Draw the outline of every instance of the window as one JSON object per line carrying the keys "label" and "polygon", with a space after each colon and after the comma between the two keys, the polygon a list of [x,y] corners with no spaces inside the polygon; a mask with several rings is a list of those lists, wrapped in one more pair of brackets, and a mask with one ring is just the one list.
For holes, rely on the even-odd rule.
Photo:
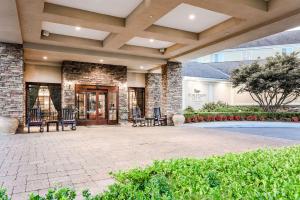
{"label": "window", "polygon": [[224,54],[222,53],[215,53],[217,54],[213,54],[212,57],[212,62],[223,62],[224,60]]}
{"label": "window", "polygon": [[251,51],[247,50],[246,51],[242,51],[242,60],[252,60]]}
{"label": "window", "polygon": [[30,109],[35,108],[40,108],[42,113],[43,118],[47,120],[54,120],[58,119],[58,115],[61,110],[61,85],[59,84],[36,83],[27,83],[26,86],[26,116]]}
{"label": "window", "polygon": [[292,53],[294,49],[291,47],[283,47],[282,50],[282,54],[287,54],[288,55]]}

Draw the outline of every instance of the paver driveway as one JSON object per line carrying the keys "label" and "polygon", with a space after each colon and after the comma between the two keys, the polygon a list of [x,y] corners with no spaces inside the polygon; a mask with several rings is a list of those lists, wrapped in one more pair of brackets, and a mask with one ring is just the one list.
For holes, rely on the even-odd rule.
{"label": "paver driveway", "polygon": [[191,127],[153,127],[149,128],[116,127],[78,127],[77,131],[56,132],[39,134],[41,133],[9,135],[4,135],[0,136],[0,185],[8,189],[8,192],[13,198],[18,200],[26,198],[30,192],[35,191],[39,193],[44,193],[48,188],[58,186],[70,186],[80,191],[85,188],[90,188],[93,193],[100,192],[109,184],[113,182],[107,172],[147,165],[156,159],[162,159],[184,157],[202,157],[215,154],[223,154],[227,152],[237,152],[246,151],[263,147],[274,147],[297,144],[299,141],[272,138],[245,134],[231,133],[227,131],[197,128]]}

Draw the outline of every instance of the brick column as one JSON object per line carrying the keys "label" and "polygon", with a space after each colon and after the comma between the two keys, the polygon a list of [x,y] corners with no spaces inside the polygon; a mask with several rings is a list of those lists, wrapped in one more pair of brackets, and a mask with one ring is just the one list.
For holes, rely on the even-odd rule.
{"label": "brick column", "polygon": [[24,124],[25,108],[24,88],[25,90],[24,83],[24,74],[23,51],[23,46],[18,44],[0,43],[0,116],[6,117],[10,117],[15,118],[19,120],[19,128],[22,128]]}
{"label": "brick column", "polygon": [[150,117],[151,116],[153,115],[153,111],[154,107],[160,107],[161,105],[161,74],[157,73],[147,73],[149,74],[145,74],[145,115]]}
{"label": "brick column", "polygon": [[161,99],[162,107],[162,113],[167,115],[168,117],[168,125],[173,125],[172,118],[173,115],[177,113],[182,111],[182,67],[181,63],[175,62],[168,62],[166,65],[162,66],[162,94]]}

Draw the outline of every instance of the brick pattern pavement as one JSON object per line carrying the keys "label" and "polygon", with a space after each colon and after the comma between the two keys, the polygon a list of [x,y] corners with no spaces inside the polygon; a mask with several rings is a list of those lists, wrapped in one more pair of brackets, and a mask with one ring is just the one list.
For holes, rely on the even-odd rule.
{"label": "brick pattern pavement", "polygon": [[140,166],[144,166],[150,163],[155,159],[162,159],[182,157],[201,157],[214,154],[221,154],[234,151],[238,152],[268,146],[279,146],[295,144],[295,141],[268,138],[257,136],[234,134],[205,129],[193,128],[157,127],[150,128],[114,127],[105,126],[101,127],[91,127],[78,127],[77,131],[56,132],[9,135],[0,135],[0,186],[7,188],[9,195],[12,195],[12,199],[22,200],[27,198],[30,192],[35,192],[43,194],[50,188],[61,186],[69,186],[75,188],[78,192],[88,188],[95,194],[104,190],[106,186],[113,183],[113,179],[108,175],[108,172]]}

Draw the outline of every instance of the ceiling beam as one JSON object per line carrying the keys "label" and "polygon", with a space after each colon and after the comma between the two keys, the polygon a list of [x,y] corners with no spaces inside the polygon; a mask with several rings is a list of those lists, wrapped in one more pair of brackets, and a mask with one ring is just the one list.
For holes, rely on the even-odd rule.
{"label": "ceiling beam", "polygon": [[267,14],[268,7],[268,3],[266,1],[262,0],[208,0],[184,0],[185,3],[198,7],[225,14],[231,16],[243,19],[247,18],[251,18],[254,15],[260,15]]}
{"label": "ceiling beam", "polygon": [[54,42],[58,44],[64,44],[66,45],[71,44],[75,44],[79,47],[86,47],[101,48],[103,44],[102,45],[102,41],[98,40],[94,40],[90,39],[76,37],[70,36],[64,36],[66,35],[53,34],[53,33],[48,36],[41,36],[42,41],[43,40],[50,41]]}
{"label": "ceiling beam", "polygon": [[145,0],[127,17],[126,21],[126,25],[125,25],[127,30],[135,30],[133,31],[129,31],[123,34],[118,34],[108,38],[104,42],[104,48],[119,48],[124,45],[124,44],[135,36],[135,32],[140,32],[151,26],[153,24],[159,19],[182,2],[181,0],[163,0],[165,1],[157,0]]}
{"label": "ceiling beam", "polygon": [[198,39],[198,34],[196,33],[185,31],[180,30],[166,27],[155,25],[151,25],[151,26],[146,29],[146,30],[136,34],[142,37],[157,39],[165,41],[169,41],[177,43],[191,44],[195,43]]}
{"label": "ceiling beam", "polygon": [[[98,58],[107,58],[111,59],[128,60],[130,61],[144,63],[149,64],[153,64],[157,65],[158,64],[162,64],[166,63],[167,59],[148,57],[144,56],[132,55],[121,53],[108,52],[104,51],[90,50],[79,48],[57,46],[55,45],[40,44],[32,43],[24,43],[24,49],[33,50],[45,51],[71,54],[78,55],[94,56]],[[112,64],[114,63],[109,63]]]}
{"label": "ceiling beam", "polygon": [[[121,18],[100,14],[82,10],[48,3],[46,1],[44,9],[43,20],[54,23],[58,23],[73,26],[79,26],[91,29],[103,31],[111,32],[111,34],[104,43],[107,48],[113,45],[111,39],[115,40],[114,43],[119,42],[116,40],[122,40],[124,45],[124,35],[117,37],[118,33],[131,33],[126,37],[131,39],[132,36],[136,34],[141,37],[152,38],[159,40],[172,42],[177,43],[182,43],[191,44],[197,41],[198,35],[195,33],[184,31],[174,29],[170,28],[153,25],[151,24],[156,20],[151,19],[151,22],[146,23],[138,32],[134,31],[133,27],[128,26],[128,24],[132,19],[132,17],[128,20]],[[123,45],[117,45],[113,48],[118,48]],[[150,14],[146,16],[149,18],[154,15]],[[126,28],[125,25],[125,20],[126,22]]]}
{"label": "ceiling beam", "polygon": [[57,23],[61,23],[73,26],[80,26],[97,30],[112,32],[120,32],[124,31],[125,25],[125,19],[96,13],[68,7],[58,5],[49,3],[46,2],[44,6],[44,12],[43,19],[50,22]]}

